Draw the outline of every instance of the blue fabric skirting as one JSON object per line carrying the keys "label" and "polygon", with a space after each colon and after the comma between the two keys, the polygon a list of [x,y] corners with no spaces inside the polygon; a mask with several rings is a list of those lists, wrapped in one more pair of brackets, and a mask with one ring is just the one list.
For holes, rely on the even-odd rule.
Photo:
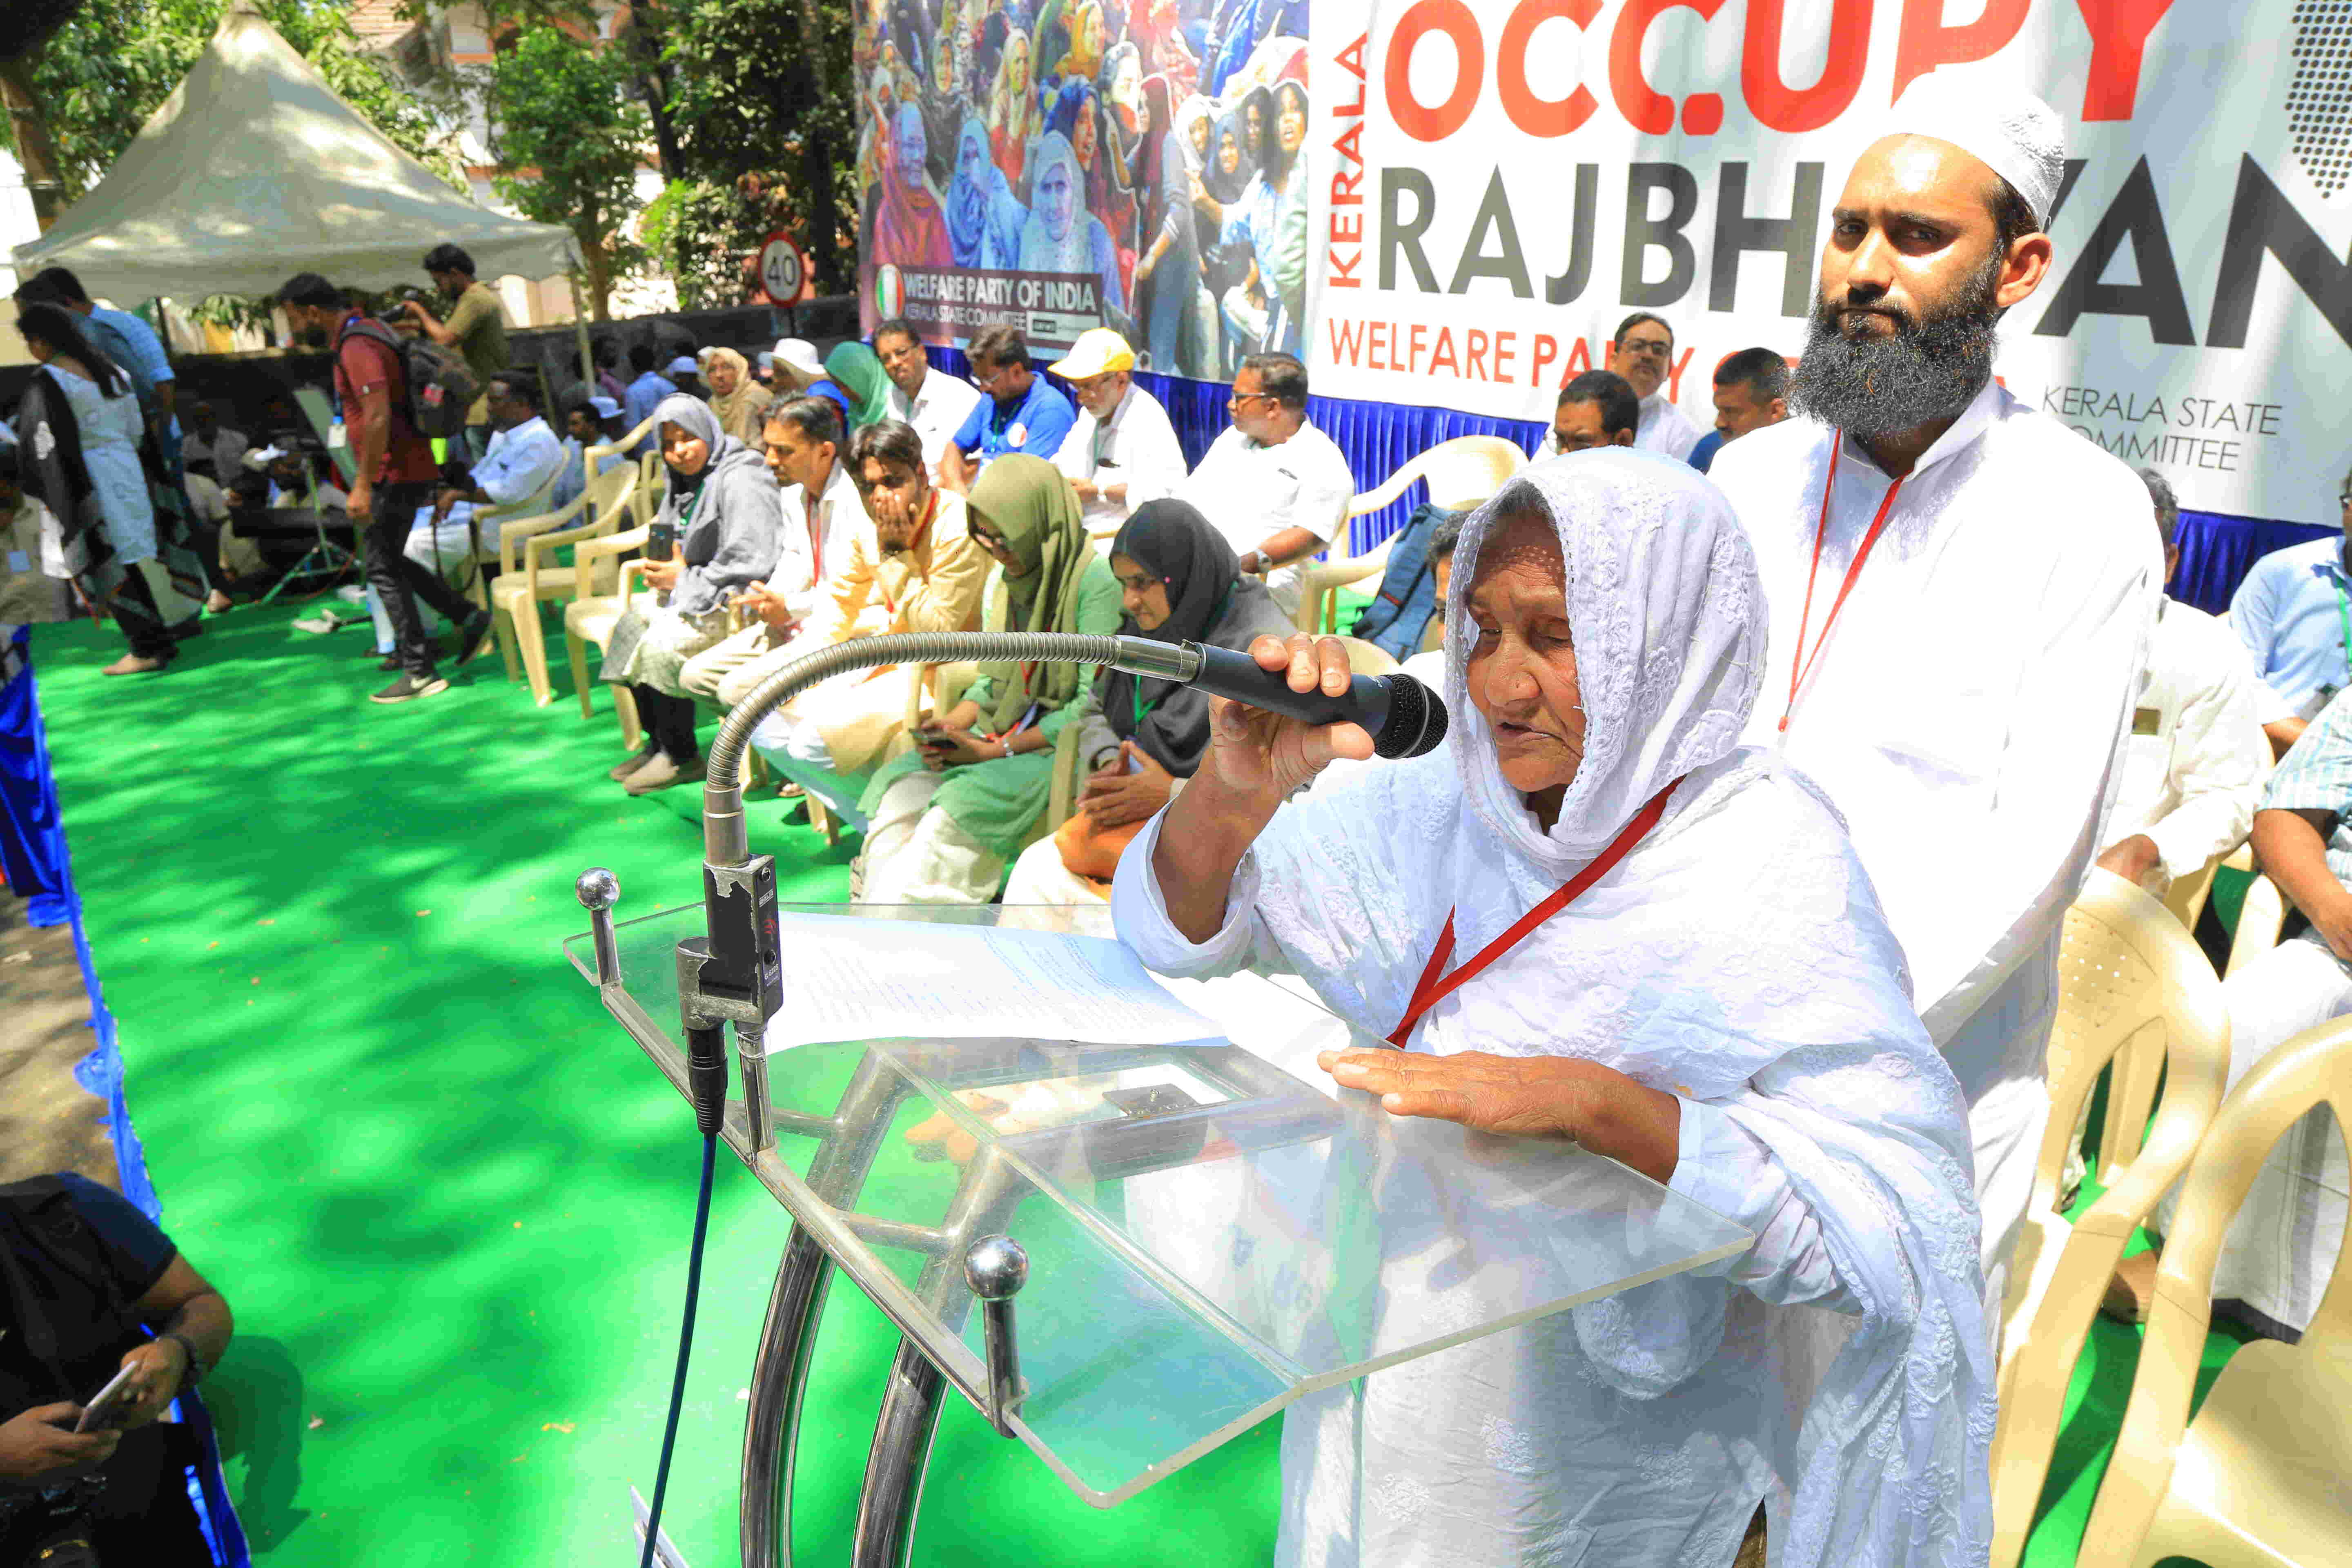
{"label": "blue fabric skirting", "polygon": [[[11,887],[31,900],[31,918],[37,925],[70,924],[90,1009],[94,1047],[76,1067],[76,1081],[106,1105],[104,1121],[114,1151],[123,1195],[160,1226],[161,1208],[128,1108],[115,1021],[105,1004],[85,933],[59,814],[26,627],[0,645],[0,858]],[[175,1414],[199,1440],[203,1460],[188,1476],[189,1491],[216,1563],[226,1568],[250,1568],[247,1546],[223,1479],[213,1424],[197,1392],[189,1389],[175,1402]]]}

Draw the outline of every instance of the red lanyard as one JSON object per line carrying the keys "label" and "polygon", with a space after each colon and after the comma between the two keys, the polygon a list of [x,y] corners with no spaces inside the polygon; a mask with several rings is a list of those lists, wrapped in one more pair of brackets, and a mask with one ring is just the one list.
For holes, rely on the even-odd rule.
{"label": "red lanyard", "polygon": [[1823,631],[1808,657],[1805,643],[1817,576],[1828,525],[1838,457],[1837,447],[1833,445],[1830,469],[1824,484],[1824,491],[1804,605],[1792,660],[1790,697],[1777,729],[1785,734],[1802,683],[1829,638],[1838,615],[1854,585],[1870,553],[1885,527],[1904,479],[1898,477],[1892,482],[1857,550],[1825,620]]}
{"label": "red lanyard", "polygon": [[1448,973],[1444,967],[1454,949],[1454,911],[1450,912],[1438,942],[1414,989],[1405,1015],[1387,1039],[1390,1045],[1402,1049],[1417,1023],[1433,1005],[1484,971],[1607,873],[1657,824],[1673,792],[1682,781],[1679,777],[1654,795],[1600,855],[1567,883],[1542,900],[1465,965]]}

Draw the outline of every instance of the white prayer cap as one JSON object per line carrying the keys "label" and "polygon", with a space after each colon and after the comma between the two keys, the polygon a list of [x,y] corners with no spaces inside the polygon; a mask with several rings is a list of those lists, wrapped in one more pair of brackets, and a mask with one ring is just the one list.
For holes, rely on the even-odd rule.
{"label": "white prayer cap", "polygon": [[774,361],[789,368],[805,382],[822,379],[825,374],[823,360],[810,342],[797,338],[788,338],[778,341],[772,352]]}
{"label": "white prayer cap", "polygon": [[586,401],[600,419],[610,419],[619,417],[623,410],[621,403],[606,395],[592,395]]}
{"label": "white prayer cap", "polygon": [[2055,111],[2039,97],[2019,89],[1997,86],[1981,77],[1944,70],[1932,72],[1914,82],[1894,109],[1881,136],[1916,135],[1948,142],[1971,154],[2006,180],[2025,201],[2038,226],[2046,225],[2064,172],[2064,125]]}

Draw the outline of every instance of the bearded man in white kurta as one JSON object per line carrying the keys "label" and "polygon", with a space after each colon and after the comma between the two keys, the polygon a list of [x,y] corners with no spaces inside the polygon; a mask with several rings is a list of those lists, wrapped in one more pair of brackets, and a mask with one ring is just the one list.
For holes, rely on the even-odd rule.
{"label": "bearded man in white kurta", "polygon": [[2063,168],[2057,116],[2030,96],[1951,89],[1937,74],[1918,82],[1853,168],[1834,207],[1811,327],[1791,399],[1805,415],[1724,448],[1712,469],[1755,544],[1770,619],[1769,670],[1747,738],[1780,747],[1840,808],[1909,961],[1916,1005],[1969,1099],[1989,1303],[1998,1317],[2047,1111],[2044,1053],[2056,1004],[2056,960],[2064,913],[2099,849],[2162,578],[2144,489],[2129,468],[2007,392],[1992,379],[1994,322],[2036,290],[2053,259],[2044,225]]}

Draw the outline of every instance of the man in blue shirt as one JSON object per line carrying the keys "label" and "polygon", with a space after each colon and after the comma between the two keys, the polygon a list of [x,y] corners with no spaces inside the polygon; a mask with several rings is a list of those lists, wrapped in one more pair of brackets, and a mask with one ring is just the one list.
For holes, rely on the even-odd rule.
{"label": "man in blue shirt", "polygon": [[972,339],[967,351],[972,384],[988,396],[974,407],[940,456],[942,487],[967,494],[975,477],[990,459],[1005,453],[1019,452],[1052,459],[1076,419],[1071,402],[1032,371],[1024,334],[1013,327],[999,324],[983,330]]}
{"label": "man in blue shirt", "polygon": [[16,290],[18,303],[47,302],[58,304],[83,317],[93,342],[122,369],[131,381],[143,416],[168,454],[178,455],[183,438],[175,418],[175,375],[164,349],[153,330],[142,319],[128,311],[97,306],[88,296],[74,272],[55,266],[37,273]]}
{"label": "man in blue shirt", "polygon": [[[677,392],[676,384],[656,372],[656,353],[650,344],[636,344],[629,350],[629,360],[635,377],[629,384],[624,406],[624,430],[633,430],[651,417],[662,399]],[[649,432],[636,446],[634,455],[640,456],[656,449],[656,432]]]}
{"label": "man in blue shirt", "polygon": [[1686,461],[1699,472],[1707,472],[1717,452],[1727,442],[1789,418],[1787,396],[1791,372],[1783,356],[1761,346],[1741,350],[1725,357],[1714,373],[1713,399],[1717,416],[1715,426],[1692,451]]}
{"label": "man in blue shirt", "polygon": [[2347,561],[2352,561],[2352,474],[2347,476],[2338,493],[2343,535],[2316,540],[2273,552],[2257,561],[2242,582],[2231,604],[2227,619],[2253,658],[2256,670],[2284,712],[2266,714],[2264,728],[2276,753],[2283,756],[2329,700],[2352,684],[2352,577],[2347,574]]}

